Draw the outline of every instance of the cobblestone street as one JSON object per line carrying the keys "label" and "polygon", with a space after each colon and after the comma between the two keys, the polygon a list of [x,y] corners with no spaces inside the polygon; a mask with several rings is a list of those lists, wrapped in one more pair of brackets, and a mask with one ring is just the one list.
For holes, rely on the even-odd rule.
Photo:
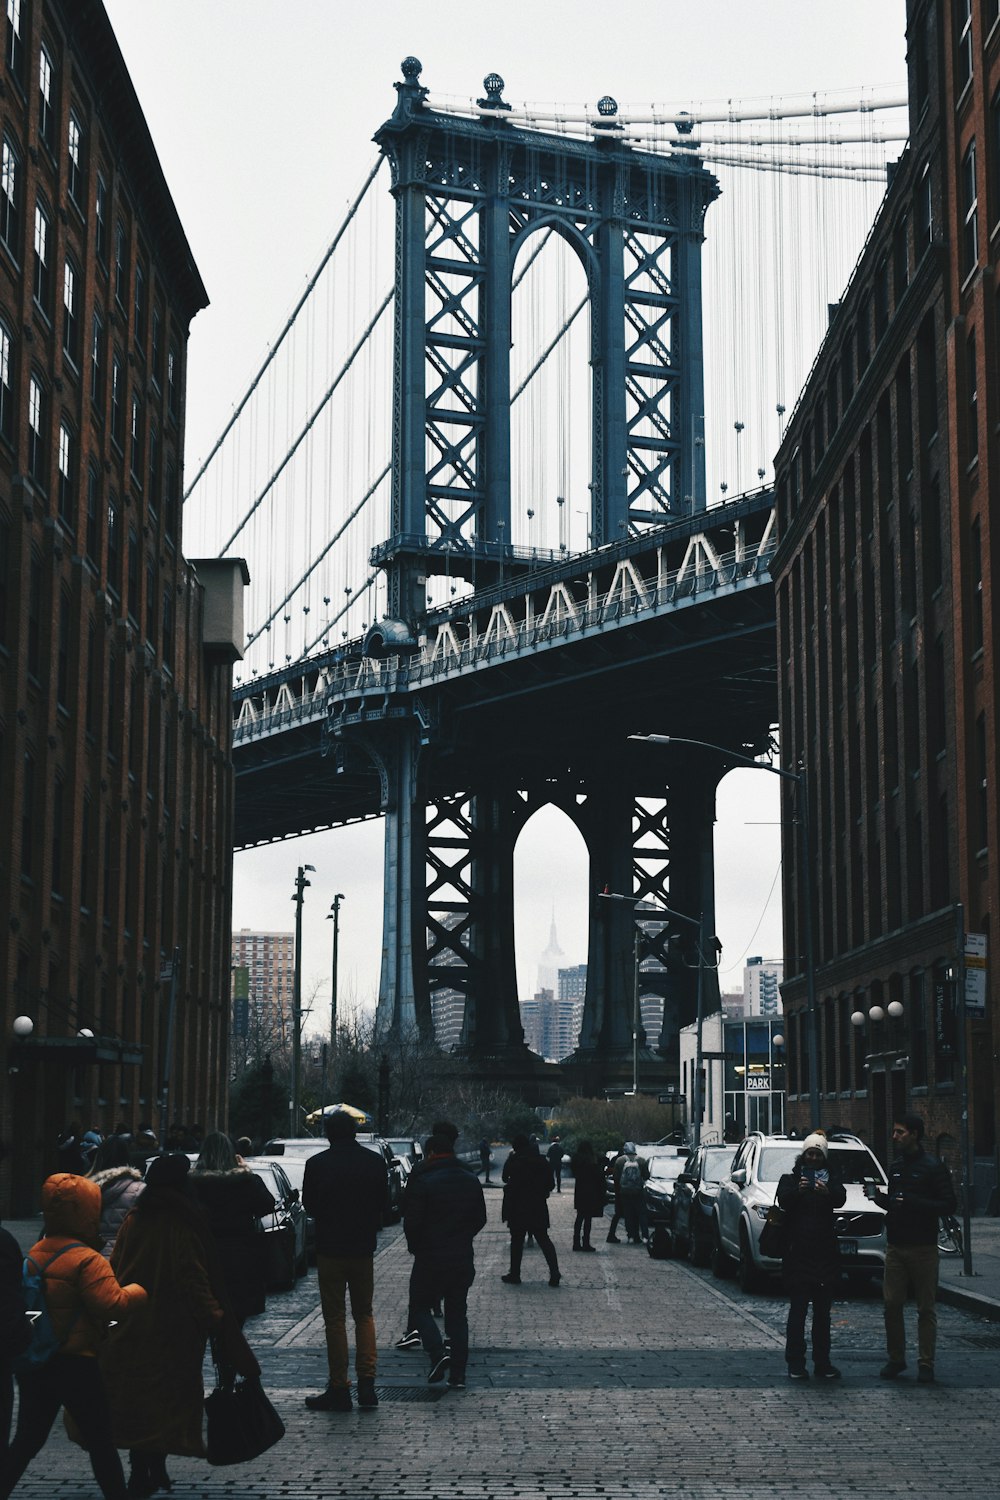
{"label": "cobblestone street", "polygon": [[[424,1354],[392,1347],[403,1328],[410,1261],[399,1229],[385,1233],[375,1266],[380,1408],[375,1413],[311,1414],[302,1399],[325,1385],[326,1365],[314,1270],[292,1292],[278,1296],[247,1330],[263,1364],[265,1385],[287,1424],[286,1439],[254,1465],[215,1470],[190,1459],[169,1461],[177,1500],[238,1500],[262,1497],[390,1497],[394,1500],[449,1500],[690,1497],[845,1496],[994,1496],[996,1492],[1000,1326],[958,1309],[939,1306],[938,1385],[918,1389],[910,1372],[894,1385],[877,1379],[884,1352],[880,1296],[854,1293],[834,1309],[834,1357],[845,1377],[839,1384],[789,1386],[783,1360],[784,1301],[778,1290],[751,1296],[675,1261],[654,1262],[638,1247],[607,1245],[599,1222],[596,1255],[571,1254],[572,1190],[552,1198],[553,1235],[565,1280],[550,1290],[540,1253],[526,1253],[520,1288],[504,1286],[508,1237],[499,1220],[500,1193],[487,1191],[490,1222],[477,1241],[477,1280],[470,1296],[471,1351],[467,1391],[439,1395],[427,1386]],[[87,1466],[58,1428],[14,1494],[68,1500],[97,1494]]]}

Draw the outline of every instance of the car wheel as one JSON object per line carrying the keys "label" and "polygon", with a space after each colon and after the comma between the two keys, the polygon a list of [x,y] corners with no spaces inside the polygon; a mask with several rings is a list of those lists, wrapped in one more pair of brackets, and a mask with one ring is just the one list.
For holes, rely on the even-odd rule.
{"label": "car wheel", "polygon": [[739,1239],[738,1282],[740,1289],[747,1293],[753,1292],[757,1289],[760,1279],[760,1274],[754,1262],[746,1228],[741,1225]]}
{"label": "car wheel", "polygon": [[714,1227],[710,1258],[711,1269],[714,1276],[719,1279],[726,1279],[730,1273],[730,1259],[723,1246],[717,1223]]}

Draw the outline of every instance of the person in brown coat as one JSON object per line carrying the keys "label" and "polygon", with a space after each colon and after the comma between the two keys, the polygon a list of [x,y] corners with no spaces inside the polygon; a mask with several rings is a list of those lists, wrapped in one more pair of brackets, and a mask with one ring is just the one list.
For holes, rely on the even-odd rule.
{"label": "person in brown coat", "polygon": [[241,1325],[249,1317],[263,1312],[265,1307],[265,1273],[263,1237],[258,1233],[259,1219],[275,1212],[275,1201],[261,1178],[245,1166],[238,1164],[230,1138],[221,1132],[211,1132],[205,1139],[190,1179],[192,1189],[207,1218],[210,1229],[218,1245],[226,1288],[234,1311]]}
{"label": "person in brown coat", "polygon": [[101,1194],[96,1183],[75,1174],[59,1173],[49,1177],[41,1188],[45,1233],[27,1254],[44,1275],[46,1308],[60,1347],[46,1362],[22,1369],[18,1374],[19,1410],[15,1436],[0,1470],[0,1497],[6,1500],[30,1462],[43,1447],[60,1407],[64,1406],[77,1425],[104,1500],[124,1500],[126,1489],[121,1463],[113,1440],[109,1407],[96,1355],[111,1320],[122,1320],[123,1327],[146,1302],[146,1292],[140,1284],[121,1284],[99,1250]]}
{"label": "person in brown coat", "polygon": [[188,1181],[189,1162],[185,1154],[177,1153],[156,1158],[147,1166],[145,1190],[119,1232],[111,1262],[118,1275],[138,1280],[149,1291],[148,1303],[132,1321],[112,1331],[102,1352],[101,1365],[107,1385],[116,1444],[131,1451],[130,1497],[146,1496],[171,1487],[165,1464],[166,1454],[204,1457],[202,1368],[208,1336],[218,1334],[239,1374],[259,1375],[260,1369],[228,1309],[214,1241]]}

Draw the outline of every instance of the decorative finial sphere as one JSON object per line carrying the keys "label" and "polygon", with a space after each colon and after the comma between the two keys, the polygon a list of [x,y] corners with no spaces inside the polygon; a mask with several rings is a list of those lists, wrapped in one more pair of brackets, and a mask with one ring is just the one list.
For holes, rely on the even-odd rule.
{"label": "decorative finial sphere", "polygon": [[688,111],[681,111],[675,123],[675,127],[680,135],[688,135],[693,132],[694,122],[688,116]]}
{"label": "decorative finial sphere", "polygon": [[483,86],[487,95],[491,98],[498,98],[502,95],[505,85],[504,79],[497,72],[491,72],[483,79]]}
{"label": "decorative finial sphere", "polygon": [[598,100],[597,107],[598,113],[603,117],[612,117],[616,115],[618,111],[618,103],[611,95],[604,95]]}
{"label": "decorative finial sphere", "polygon": [[31,1035],[34,1029],[34,1024],[31,1018],[25,1015],[21,1015],[14,1018],[12,1025],[13,1034],[17,1037],[23,1039]]}
{"label": "decorative finial sphere", "polygon": [[404,58],[400,66],[404,78],[408,81],[415,81],[419,76],[422,70],[422,64],[419,59],[411,55]]}

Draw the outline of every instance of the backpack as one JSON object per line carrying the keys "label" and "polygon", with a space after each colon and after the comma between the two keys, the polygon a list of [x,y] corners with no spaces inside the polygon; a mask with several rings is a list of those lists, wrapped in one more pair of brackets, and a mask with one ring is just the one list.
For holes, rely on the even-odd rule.
{"label": "backpack", "polygon": [[641,1192],[642,1182],[642,1175],[638,1161],[634,1158],[628,1158],[624,1163],[621,1170],[619,1182],[619,1193],[623,1196],[636,1196]]}
{"label": "backpack", "polygon": [[[77,1248],[87,1248],[80,1242],[71,1242],[50,1256],[41,1269],[30,1255],[24,1258],[22,1273],[22,1284],[26,1314],[32,1318],[32,1339],[26,1350],[17,1359],[14,1366],[19,1369],[31,1369],[45,1364],[62,1346],[63,1341],[57,1337],[48,1311],[45,1295],[45,1275],[53,1263],[69,1250]],[[67,1338],[79,1315],[78,1309],[67,1332]]]}

